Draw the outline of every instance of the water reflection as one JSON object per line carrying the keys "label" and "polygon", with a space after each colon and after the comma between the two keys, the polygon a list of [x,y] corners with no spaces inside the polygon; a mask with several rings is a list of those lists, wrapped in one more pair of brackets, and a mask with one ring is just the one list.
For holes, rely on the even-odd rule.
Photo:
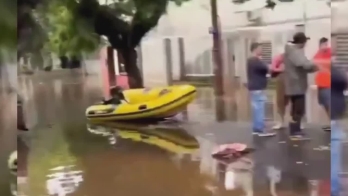
{"label": "water reflection", "polygon": [[225,185],[225,189],[229,191],[230,190],[240,189],[243,190],[244,194],[247,196],[253,196],[253,162],[250,158],[244,157],[236,161],[227,165],[226,170],[224,183]]}
{"label": "water reflection", "polygon": [[[183,129],[177,128],[156,128],[148,129],[145,127],[139,127],[135,125],[131,125],[115,123],[100,124],[88,124],[88,128],[89,132],[108,138],[115,138],[116,144],[109,139],[104,140],[113,146],[117,146],[116,150],[126,152],[120,149],[133,149],[126,153],[137,154],[138,160],[146,165],[153,164],[157,167],[148,167],[149,174],[161,172],[164,165],[158,165],[153,156],[147,153],[155,153],[154,149],[147,148],[143,145],[134,147],[135,144],[126,141],[138,142],[161,149],[171,154],[165,153],[161,155],[169,161],[177,168],[185,171],[185,177],[197,180],[194,186],[202,186],[207,191],[201,194],[206,195],[208,191],[212,195],[238,195],[242,194],[247,196],[260,195],[266,195],[279,196],[284,194],[309,196],[311,192],[318,192],[318,186],[309,186],[312,181],[297,170],[288,170],[297,166],[293,165],[283,168],[269,164],[266,164],[255,159],[257,156],[250,154],[231,163],[226,164],[212,158],[211,154],[216,145],[215,143],[196,136],[192,136]],[[168,170],[167,173],[172,175],[171,177],[175,185],[181,179]],[[189,187],[182,187],[186,193],[190,192],[193,196],[197,194]],[[156,183],[161,179],[156,178],[150,178]],[[144,153],[150,156],[146,158],[138,153]],[[208,178],[202,181],[197,179],[204,179]],[[200,168],[198,171],[194,168]],[[286,160],[292,162],[294,160]],[[132,184],[136,182],[128,182]],[[167,165],[165,168],[169,169]],[[173,195],[180,195],[178,193]],[[160,158],[156,156],[156,159]]]}
{"label": "water reflection", "polygon": [[49,195],[67,196],[68,195],[75,192],[81,183],[83,182],[82,171],[74,170],[75,165],[71,165],[69,166],[61,166],[54,168],[53,167],[50,171],[51,173],[47,175],[47,178],[46,187]]}
{"label": "water reflection", "polygon": [[178,128],[172,128],[168,127],[164,128],[154,128],[140,127],[135,125],[123,123],[110,123],[101,123],[99,124],[95,123],[93,124],[91,123],[87,125],[87,129],[92,133],[108,137],[109,143],[112,145],[117,145],[117,141],[121,139],[127,140],[131,140],[135,142],[141,142],[158,147],[169,152],[176,154],[179,159],[179,157],[183,158],[185,154],[193,155],[197,152],[199,148],[199,144],[197,140],[192,136],[187,133],[184,129]]}

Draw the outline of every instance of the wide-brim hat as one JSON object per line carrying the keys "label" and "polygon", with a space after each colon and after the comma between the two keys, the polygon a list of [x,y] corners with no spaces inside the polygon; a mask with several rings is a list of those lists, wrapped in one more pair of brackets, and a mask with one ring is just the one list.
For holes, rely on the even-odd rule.
{"label": "wide-brim hat", "polygon": [[306,36],[306,34],[302,32],[298,32],[293,36],[293,40],[291,42],[295,44],[301,44],[306,43],[309,39],[310,41],[310,38]]}

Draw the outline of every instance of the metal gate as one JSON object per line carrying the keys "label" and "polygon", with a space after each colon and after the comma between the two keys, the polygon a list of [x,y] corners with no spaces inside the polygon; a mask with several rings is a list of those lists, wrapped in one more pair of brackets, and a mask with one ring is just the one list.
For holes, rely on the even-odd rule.
{"label": "metal gate", "polygon": [[332,40],[333,49],[336,56],[336,61],[338,66],[341,66],[345,68],[346,69],[348,69],[348,33],[338,33],[333,35]]}
{"label": "metal gate", "polygon": [[213,64],[212,45],[212,41],[210,36],[204,36],[200,37],[185,37],[183,38],[185,43],[185,56],[187,61],[185,64],[185,76],[194,77],[210,77],[214,75],[213,70]]}
{"label": "metal gate", "polygon": [[272,43],[268,41],[269,42],[261,42],[262,58],[265,63],[269,65],[270,63],[271,65],[272,59]]}

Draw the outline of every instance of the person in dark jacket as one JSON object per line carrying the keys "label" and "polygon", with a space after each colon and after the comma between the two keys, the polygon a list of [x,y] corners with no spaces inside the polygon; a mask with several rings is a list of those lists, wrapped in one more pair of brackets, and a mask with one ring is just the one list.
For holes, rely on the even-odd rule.
{"label": "person in dark jacket", "polygon": [[308,88],[308,74],[311,73],[316,72],[318,69],[317,65],[311,61],[306,57],[304,49],[309,38],[308,38],[304,33],[300,32],[295,34],[292,41],[285,45],[284,60],[284,72],[283,72],[285,91],[286,96],[290,99],[291,105],[291,119],[289,124],[290,134],[290,140],[305,140],[310,139],[305,136],[301,129],[301,122],[305,114],[306,93]]}
{"label": "person in dark jacket", "polygon": [[342,168],[341,164],[342,160],[342,141],[344,137],[344,133],[342,125],[340,125],[340,120],[342,120],[344,116],[346,110],[346,106],[345,97],[344,93],[348,85],[346,71],[342,70],[335,66],[332,66],[331,71],[331,109],[330,107],[331,117],[331,196],[339,196],[342,190],[341,185],[341,181],[339,176]]}
{"label": "person in dark jacket", "polygon": [[258,43],[252,43],[250,49],[252,55],[248,58],[247,63],[247,77],[248,81],[247,86],[250,94],[252,109],[253,130],[253,134],[261,137],[270,136],[274,136],[276,132],[267,132],[265,129],[265,113],[266,95],[265,91],[267,87],[267,80],[268,80],[267,76],[270,71],[268,67],[261,59],[261,45]]}

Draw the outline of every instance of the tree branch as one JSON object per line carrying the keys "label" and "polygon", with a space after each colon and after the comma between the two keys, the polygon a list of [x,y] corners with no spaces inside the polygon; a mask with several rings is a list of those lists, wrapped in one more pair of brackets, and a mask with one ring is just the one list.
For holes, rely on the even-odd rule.
{"label": "tree branch", "polygon": [[94,23],[94,27],[97,34],[102,35],[107,37],[111,45],[115,48],[116,48],[120,49],[125,47],[126,43],[125,39],[128,33],[129,33],[130,25],[120,19],[111,12],[111,9],[106,6],[102,6],[98,11]]}
{"label": "tree branch", "polygon": [[105,36],[109,39],[108,40],[113,47],[114,48],[124,48],[126,44],[124,38],[129,32],[129,24],[118,18],[117,16],[111,8],[105,5],[99,5],[98,1],[94,0],[82,0],[78,6],[78,11],[79,15],[90,23],[91,23],[95,31],[98,35]]}
{"label": "tree branch", "polygon": [[150,17],[144,16],[144,14],[141,9],[138,9],[134,17],[133,18],[132,23],[131,34],[129,38],[129,46],[133,48],[140,44],[140,43],[142,39],[150,30],[156,26],[157,26],[158,22],[161,17],[166,11],[167,5],[168,5],[168,1],[160,1],[155,7],[154,5],[154,9],[151,14]]}

